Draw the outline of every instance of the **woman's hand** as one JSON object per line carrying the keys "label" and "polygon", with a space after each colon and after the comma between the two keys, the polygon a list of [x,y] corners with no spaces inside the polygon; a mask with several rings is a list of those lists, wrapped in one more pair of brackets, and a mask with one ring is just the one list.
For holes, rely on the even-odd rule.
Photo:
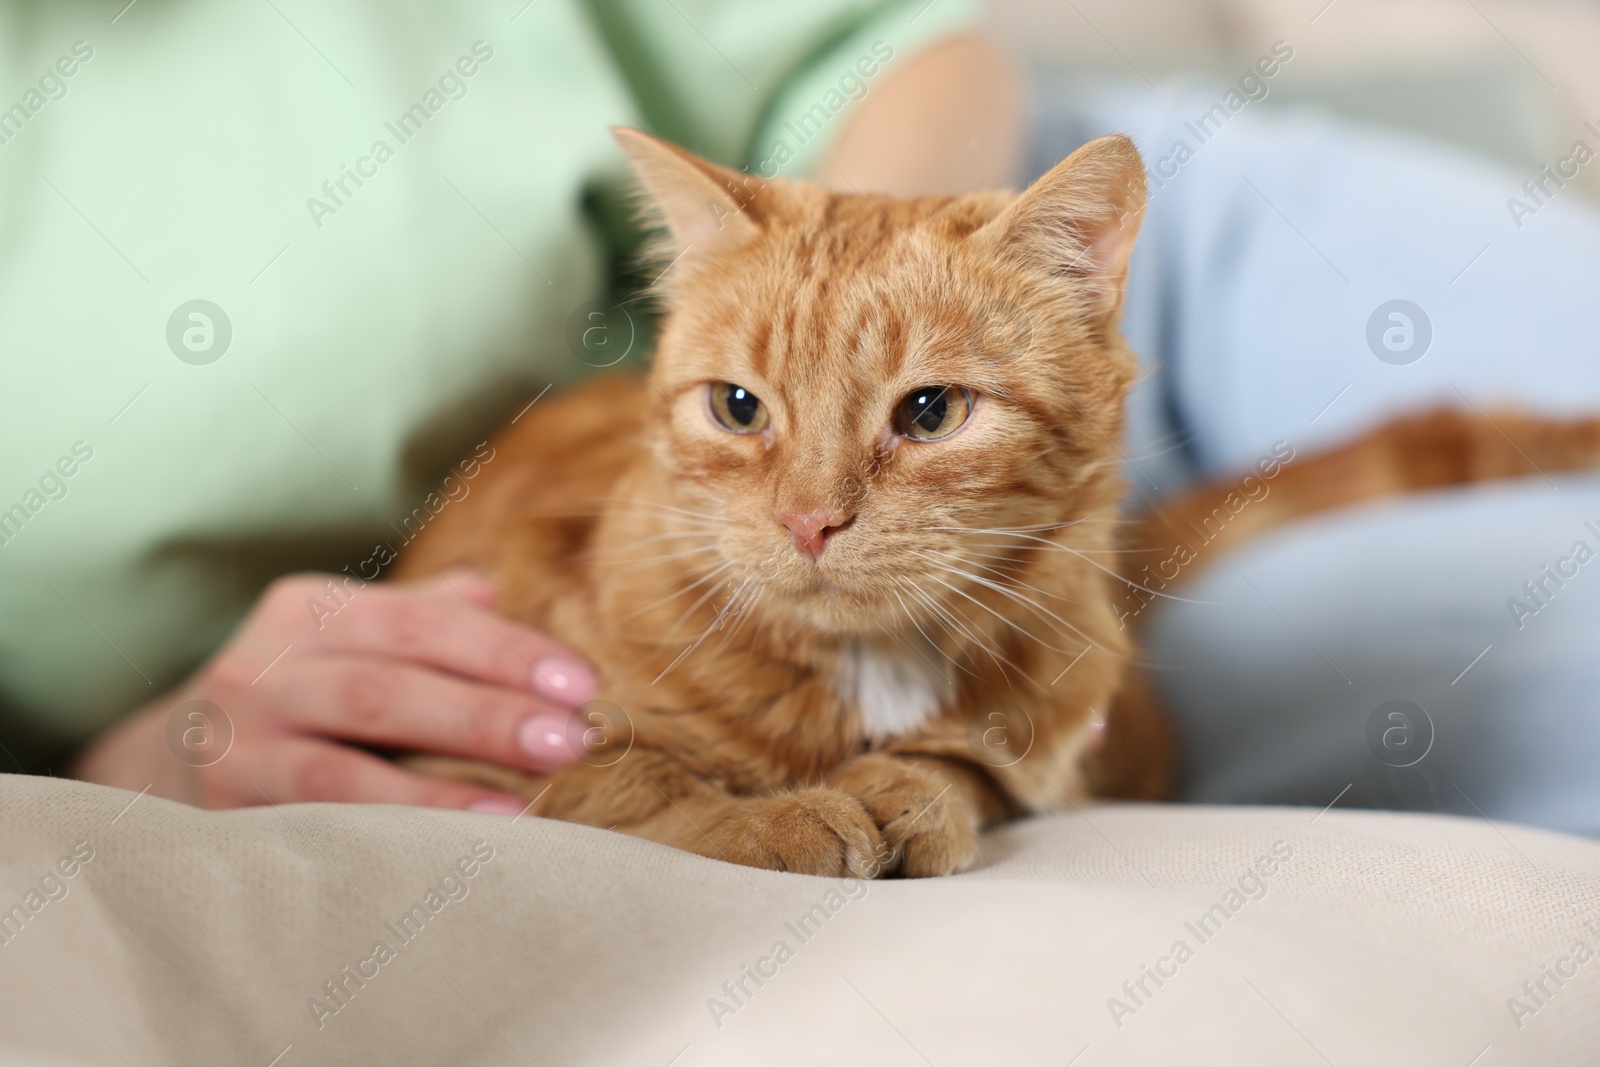
{"label": "woman's hand", "polygon": [[[418,585],[354,584],[334,575],[304,574],[285,577],[271,585],[227,644],[186,684],[136,712],[90,746],[72,772],[81,779],[159,795],[210,808],[315,801],[404,804],[516,813],[526,801],[478,786],[417,775],[353,745],[403,749],[473,758],[532,772],[551,772],[576,761],[582,729],[569,729],[573,710],[595,695],[595,676],[580,659],[543,635],[493,613],[494,591],[485,580],[467,572],[454,572]],[[203,729],[232,733],[231,748],[198,757],[172,738],[185,738],[188,722],[170,723],[180,706],[199,699],[220,707],[227,722],[205,723]]]}

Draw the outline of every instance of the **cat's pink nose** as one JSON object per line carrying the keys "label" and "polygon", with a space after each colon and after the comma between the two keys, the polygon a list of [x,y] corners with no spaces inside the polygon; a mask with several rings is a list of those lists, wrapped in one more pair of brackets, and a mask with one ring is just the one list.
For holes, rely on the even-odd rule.
{"label": "cat's pink nose", "polygon": [[801,512],[778,510],[776,518],[792,532],[796,549],[813,561],[819,559],[825,548],[829,536],[849,523],[851,518],[836,511],[817,511]]}

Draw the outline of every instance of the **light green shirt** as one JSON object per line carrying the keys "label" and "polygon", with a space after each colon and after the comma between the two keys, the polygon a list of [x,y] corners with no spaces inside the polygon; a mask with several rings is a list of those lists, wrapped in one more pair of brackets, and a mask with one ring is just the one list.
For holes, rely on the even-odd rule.
{"label": "light green shirt", "polygon": [[848,109],[931,41],[971,24],[969,0],[509,0],[475,3],[79,2],[43,1],[0,6],[0,734],[21,764],[73,744],[178,681],[224,639],[270,577],[295,569],[361,568],[381,540],[399,546],[450,466],[542,390],[612,358],[585,305],[606,295],[626,233],[622,159],[607,131],[612,123],[640,126],[729,164],[801,177],[848,121]]}

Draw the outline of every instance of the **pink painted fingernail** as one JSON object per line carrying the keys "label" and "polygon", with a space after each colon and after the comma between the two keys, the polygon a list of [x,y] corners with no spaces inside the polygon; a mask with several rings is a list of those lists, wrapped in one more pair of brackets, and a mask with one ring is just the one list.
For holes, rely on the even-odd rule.
{"label": "pink painted fingernail", "polygon": [[479,813],[514,816],[521,813],[528,805],[524,802],[512,799],[488,798],[473,803],[466,809],[472,812]]}
{"label": "pink painted fingernail", "polygon": [[593,698],[598,688],[597,680],[590,669],[581,663],[566,659],[551,657],[540,661],[533,666],[533,689],[542,696],[567,706],[576,707]]}
{"label": "pink painted fingernail", "polygon": [[563,766],[575,762],[578,756],[569,740],[570,716],[545,712],[532,716],[519,728],[518,737],[520,746],[529,758],[544,767]]}

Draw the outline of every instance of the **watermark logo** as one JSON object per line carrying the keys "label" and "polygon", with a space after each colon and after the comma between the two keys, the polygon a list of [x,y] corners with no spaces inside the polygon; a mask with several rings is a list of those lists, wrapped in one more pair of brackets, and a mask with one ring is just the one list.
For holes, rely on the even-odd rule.
{"label": "watermark logo", "polygon": [[568,721],[566,740],[568,747],[581,762],[593,767],[604,768],[616,765],[630,752],[634,739],[633,723],[627,712],[615,703],[602,699],[595,699],[584,704]]}
{"label": "watermark logo", "polygon": [[231,344],[232,328],[230,319],[220,306],[208,300],[196,299],[179,305],[170,315],[166,328],[166,337],[169,348],[181,361],[198,366],[211,364],[222,358]]}
{"label": "watermark logo", "polygon": [[1429,714],[1417,704],[1406,700],[1391,700],[1379,706],[1367,720],[1366,737],[1369,750],[1381,761],[1393,768],[1404,768],[1413,766],[1421,761],[1431,749],[1436,734]]}
{"label": "watermark logo", "polygon": [[[1537,1014],[1554,999],[1568,982],[1577,977],[1581,968],[1597,955],[1589,940],[1580,937],[1575,939],[1567,953],[1556,958],[1553,964],[1540,962],[1538,974],[1522,983],[1520,994],[1507,998],[1506,1006],[1517,1031],[1524,1027],[1528,1018]],[[1590,920],[1584,924],[1584,931],[1590,937],[1600,940],[1600,927]]]}
{"label": "watermark logo", "polygon": [[1366,337],[1369,348],[1377,358],[1388,364],[1399,366],[1409,365],[1422,359],[1430,348],[1433,335],[1432,322],[1422,307],[1410,301],[1397,299],[1386,302],[1374,310],[1367,323]]}
{"label": "watermark logo", "polygon": [[[1514,196],[1507,199],[1506,206],[1515,228],[1519,230],[1525,226],[1527,218],[1535,215],[1552,200],[1561,189],[1579,177],[1581,169],[1597,158],[1596,150],[1587,139],[1580,138],[1572,144],[1568,154],[1556,160],[1554,164],[1543,165],[1536,176],[1525,181],[1522,186],[1523,197]],[[1592,120],[1584,124],[1584,130],[1600,139],[1600,121]]]}
{"label": "watermark logo", "polygon": [[1208,514],[1189,520],[1188,527],[1195,537],[1179,540],[1167,549],[1165,558],[1146,564],[1132,580],[1125,580],[1117,608],[1119,629],[1124,629],[1177,578],[1184,567],[1198,559],[1201,551],[1219,538],[1232,520],[1253,503],[1261,503],[1270,493],[1270,483],[1296,456],[1295,449],[1284,440],[1274,443],[1271,453],[1260,458],[1249,473],[1216,502]]}
{"label": "watermark logo", "polygon": [[1010,301],[992,300],[984,307],[979,320],[982,326],[979,342],[985,353],[1016,360],[1026,357],[1032,350],[1034,334],[1032,319],[1027,309]]}
{"label": "watermark logo", "polygon": [[[1580,539],[1574,542],[1568,554],[1554,560],[1553,564],[1543,564],[1538,575],[1522,584],[1523,598],[1511,597],[1507,599],[1507,607],[1518,630],[1525,629],[1528,618],[1538,614],[1549,605],[1567,583],[1578,576],[1583,565],[1596,557],[1596,550],[1585,540]],[[1585,522],[1584,528],[1600,540],[1600,530],[1594,522]]]}
{"label": "watermark logo", "polygon": [[1210,908],[1183,924],[1185,935],[1175,939],[1166,953],[1156,958],[1153,964],[1142,963],[1137,976],[1126,980],[1118,992],[1107,998],[1106,1005],[1112,1022],[1119,1031],[1128,1018],[1137,1014],[1150,1004],[1158,990],[1179,974],[1181,967],[1195,957],[1199,948],[1218,936],[1229,922],[1248,906],[1265,898],[1270,890],[1270,880],[1286,866],[1296,852],[1293,845],[1280,839],[1272,843],[1268,851],[1260,854]]}
{"label": "watermark logo", "polygon": [[94,455],[94,448],[82,439],[71,444],[70,455],[63,454],[40,475],[35,486],[30,486],[15,503],[8,506],[0,500],[0,546],[8,544],[49,503],[66,498],[70,488],[68,482]]}
{"label": "watermark logo", "polygon": [[180,703],[169,716],[166,731],[167,746],[179,760],[193,767],[199,768],[214,765],[227,755],[234,738],[234,729],[230,718],[220,706],[208,700],[197,699]]}
{"label": "watermark logo", "polygon": [[93,47],[81,39],[73,43],[68,54],[61,55],[52,66],[46,68],[37,81],[37,87],[28,87],[20,99],[12,103],[0,102],[0,145],[9,144],[35,116],[51,103],[62,100],[69,94],[68,80],[96,55]]}
{"label": "watermark logo", "polygon": [[707,998],[706,1005],[712,1022],[718,1030],[754,998],[754,994],[779,975],[781,967],[797,955],[798,950],[821,933],[825,925],[848,904],[865,898],[871,888],[871,880],[880,873],[888,857],[875,855],[866,878],[842,880],[826,890],[819,900],[793,920],[784,923],[784,931],[793,938],[793,945],[787,936],[774,941],[768,953],[749,963],[741,964],[737,975],[721,984],[721,995]]}
{"label": "watermark logo", "polygon": [[760,177],[768,179],[776,178],[787,164],[797,157],[797,149],[819,136],[832,119],[852,102],[858,102],[869,94],[869,83],[895,56],[894,48],[881,39],[871,43],[870,52],[861,54],[852,65],[844,69],[834,86],[828,87],[810,107],[783,122],[784,135],[774,141],[766,157],[757,167]]}
{"label": "watermark logo", "polygon": [[0,902],[0,948],[9,945],[39,914],[48,905],[65,899],[71,890],[70,882],[96,855],[94,847],[85,841],[78,841],[71,852],[59,858],[26,892],[21,899],[7,907],[4,902]]}
{"label": "watermark logo", "polygon": [[1152,196],[1176,178],[1184,166],[1195,158],[1200,148],[1219,135],[1227,124],[1250,104],[1265,100],[1270,94],[1270,81],[1296,56],[1293,47],[1283,40],[1274,42],[1269,53],[1261,55],[1255,63],[1241,74],[1235,86],[1228,88],[1220,100],[1193,120],[1183,123],[1188,136],[1177,138],[1166,154],[1147,167],[1146,174]]}
{"label": "watermark logo", "polygon": [[493,47],[481,39],[471,45],[470,55],[464,54],[442,72],[435,86],[431,86],[403,112],[384,124],[385,135],[377,138],[369,145],[367,153],[357,157],[352,165],[341,162],[337,174],[325,180],[318,195],[307,197],[306,205],[310,219],[317,230],[323,228],[326,219],[337,214],[346,207],[366,184],[377,177],[381,168],[395,157],[399,149],[420,135],[433,118],[451,103],[463,99],[469,92],[469,82],[495,55]]}
{"label": "watermark logo", "polygon": [[362,991],[398,958],[403,949],[420,937],[449,905],[463,901],[470,895],[473,880],[496,856],[496,848],[486,840],[480,839],[438,878],[395,919],[385,922],[382,939],[375,941],[370,953],[343,967],[330,979],[324,982],[319,994],[308,997],[306,1003],[316,1030],[323,1031],[329,1019],[343,1012]]}
{"label": "watermark logo", "polygon": [[968,748],[977,760],[990,767],[997,768],[1010,767],[1021,761],[1032,749],[1035,731],[1030,715],[1019,705],[1008,701],[1000,701],[985,707],[979,716],[968,724],[967,737]]}
{"label": "watermark logo", "polygon": [[569,349],[575,357],[591,367],[604,368],[616,365],[630,354],[637,338],[637,331],[630,313],[624,304],[593,300],[580,305],[569,317],[566,326],[566,338]]}

